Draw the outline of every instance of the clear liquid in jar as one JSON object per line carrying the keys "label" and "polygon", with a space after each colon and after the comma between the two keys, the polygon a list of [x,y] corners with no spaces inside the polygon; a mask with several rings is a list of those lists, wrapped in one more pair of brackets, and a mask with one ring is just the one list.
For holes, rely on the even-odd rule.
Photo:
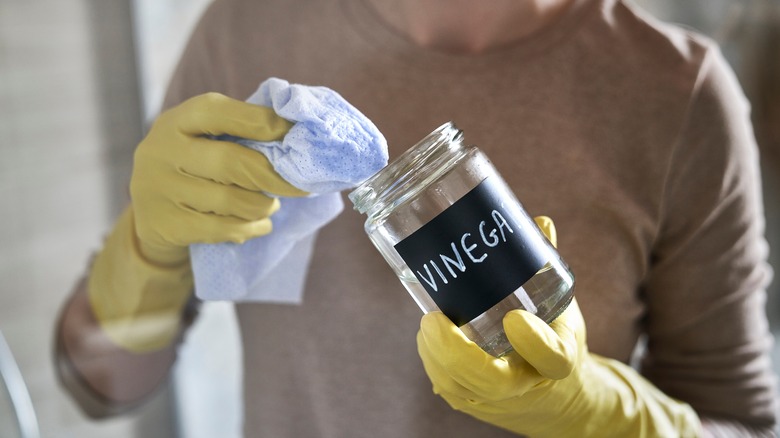
{"label": "clear liquid in jar", "polygon": [[[538,317],[548,323],[552,322],[568,305],[572,298],[573,286],[573,280],[564,276],[560,276],[552,269],[552,265],[548,264],[535,274],[531,279],[509,296],[466,324],[459,327],[464,334],[486,352],[496,357],[500,357],[512,351],[512,346],[507,338],[503,328],[503,318],[510,310],[521,309],[534,313]],[[439,309],[414,275],[407,267],[399,277],[402,283],[421,309],[425,312]]]}

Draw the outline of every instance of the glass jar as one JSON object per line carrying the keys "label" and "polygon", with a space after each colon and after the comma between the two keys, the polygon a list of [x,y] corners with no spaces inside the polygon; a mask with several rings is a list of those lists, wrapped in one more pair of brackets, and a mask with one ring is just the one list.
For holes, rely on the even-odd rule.
{"label": "glass jar", "polygon": [[424,313],[441,310],[473,341],[490,354],[499,357],[511,351],[512,347],[504,333],[502,319],[508,311],[519,308],[534,313],[549,324],[566,308],[573,296],[574,276],[555,249],[525,211],[489,160],[476,146],[463,146],[463,134],[452,122],[442,125],[349,194],[356,210],[367,215],[364,230]]}

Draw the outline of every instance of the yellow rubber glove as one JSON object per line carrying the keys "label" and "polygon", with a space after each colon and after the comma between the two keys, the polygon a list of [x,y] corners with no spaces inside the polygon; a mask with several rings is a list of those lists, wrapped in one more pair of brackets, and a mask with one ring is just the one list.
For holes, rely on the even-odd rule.
{"label": "yellow rubber glove", "polygon": [[194,243],[241,242],[270,232],[271,224],[269,217],[279,206],[278,200],[261,192],[287,196],[301,196],[306,194],[286,182],[276,173],[264,155],[235,143],[214,140],[203,136],[225,134],[260,141],[280,140],[289,130],[292,124],[274,114],[273,109],[249,104],[214,93],[208,93],[191,99],[160,115],[136,151],[130,188],[135,214],[136,229],[143,254],[151,260],[165,263],[180,262],[186,258],[188,245]]}
{"label": "yellow rubber glove", "polygon": [[188,246],[193,243],[240,242],[269,233],[271,229],[270,215],[279,208],[279,200],[266,194],[301,196],[306,194],[286,182],[276,173],[264,155],[234,143],[214,140],[205,136],[224,134],[261,141],[280,140],[292,125],[277,116],[272,109],[249,104],[213,92],[193,98],[161,114],[135,152],[134,165],[130,187],[132,204],[120,218],[93,265],[88,283],[90,302],[97,319],[108,336],[121,348],[140,353],[168,346],[179,332],[181,313],[192,292],[193,282],[188,257]]}
{"label": "yellow rubber glove", "polygon": [[[483,421],[514,432],[532,437],[694,437],[700,435],[701,426],[697,415],[690,406],[666,396],[626,364],[588,352],[585,324],[575,298],[566,310],[549,325],[529,312],[517,310],[507,313],[504,319],[505,332],[515,351],[501,358],[496,358],[486,353],[470,340],[441,312],[431,312],[423,317],[417,339],[419,353],[434,390],[454,408]],[[555,245],[554,227],[549,219],[543,218],[536,221]]]}

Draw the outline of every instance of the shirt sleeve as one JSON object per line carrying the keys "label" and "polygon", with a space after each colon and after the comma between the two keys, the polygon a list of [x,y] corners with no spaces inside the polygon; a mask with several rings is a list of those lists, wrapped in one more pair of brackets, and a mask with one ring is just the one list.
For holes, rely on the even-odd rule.
{"label": "shirt sleeve", "polygon": [[691,404],[702,417],[723,418],[766,430],[774,427],[777,404],[775,382],[770,356],[773,341],[765,314],[766,288],[773,274],[767,262],[768,246],[764,236],[764,222],[758,154],[750,121],[750,109],[734,75],[718,50],[712,47],[705,58],[667,173],[661,222],[642,292],[647,305],[646,324],[648,339],[647,352],[642,364],[642,372],[667,394]]}

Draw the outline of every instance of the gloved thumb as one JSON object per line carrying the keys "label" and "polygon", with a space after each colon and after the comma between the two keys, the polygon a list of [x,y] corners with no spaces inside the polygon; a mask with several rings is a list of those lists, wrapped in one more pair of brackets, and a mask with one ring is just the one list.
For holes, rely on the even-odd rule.
{"label": "gloved thumb", "polygon": [[506,314],[503,321],[505,332],[515,351],[544,377],[557,380],[567,377],[575,369],[578,350],[578,346],[575,332],[564,325],[559,325],[560,330],[556,331],[542,320],[529,312],[522,310],[513,310]]}
{"label": "gloved thumb", "polygon": [[554,223],[550,217],[544,216],[535,216],[534,220],[536,224],[554,247],[557,247],[557,232]]}

